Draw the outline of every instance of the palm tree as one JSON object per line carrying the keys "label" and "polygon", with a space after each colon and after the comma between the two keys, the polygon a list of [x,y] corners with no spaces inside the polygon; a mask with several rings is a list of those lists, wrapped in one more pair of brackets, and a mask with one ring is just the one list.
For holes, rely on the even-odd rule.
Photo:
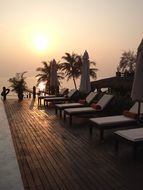
{"label": "palm tree", "polygon": [[38,77],[37,84],[37,86],[42,82],[46,83],[45,84],[45,88],[47,92],[49,91],[49,87],[50,75],[50,64],[46,63],[48,62],[43,61],[43,63],[42,61],[43,67],[39,67],[35,70],[42,73],[37,74],[36,77]]}
{"label": "palm tree", "polygon": [[69,54],[71,53],[66,53],[64,54],[66,55],[61,58],[65,60],[66,61],[60,64],[60,69],[65,72],[65,78],[66,76],[68,81],[69,80],[72,78],[74,83],[75,89],[77,89],[77,87],[75,79],[78,78],[79,73],[79,69],[76,59],[77,61],[78,55],[74,54],[75,53]]}
{"label": "palm tree", "polygon": [[8,80],[11,84],[10,88],[11,87],[12,87],[12,91],[15,91],[17,94],[20,101],[23,100],[24,94],[23,95],[24,91],[27,91],[27,84],[25,80],[26,78],[25,79],[24,74],[28,72],[21,72],[23,73],[16,73],[16,76],[12,78],[11,78]]}
{"label": "palm tree", "polygon": [[[43,66],[44,67],[39,67],[35,70],[42,73],[37,74],[36,77],[38,77],[37,83],[37,87],[41,82],[44,82],[45,84],[45,88],[47,92],[50,92],[50,87],[49,89],[50,85],[50,64],[53,60],[52,61],[48,61],[50,62],[48,63],[44,61],[42,62]],[[59,72],[58,71],[58,75],[57,78],[58,76],[59,85],[60,87],[60,80],[64,78],[63,75],[63,73]],[[56,62],[57,66],[58,64],[58,70],[59,68],[59,62]]]}
{"label": "palm tree", "polygon": [[121,57],[120,60],[119,64],[117,68],[117,71],[123,73],[133,73],[135,72],[136,60],[136,54],[133,53],[135,52],[128,50],[130,51],[125,51],[123,52]]}
{"label": "palm tree", "polygon": [[[60,69],[65,72],[65,78],[66,76],[68,81],[69,80],[72,78],[74,83],[75,89],[77,89],[76,81],[77,77],[78,79],[81,75],[82,59],[82,56],[80,55],[78,55],[74,53],[70,54],[71,53],[66,53],[64,54],[66,55],[61,58],[65,60],[66,61],[60,64]],[[94,80],[97,76],[96,74],[97,70],[96,68],[90,68],[90,75]],[[92,63],[90,60],[90,64],[95,66],[96,64],[96,63],[92,61]]]}

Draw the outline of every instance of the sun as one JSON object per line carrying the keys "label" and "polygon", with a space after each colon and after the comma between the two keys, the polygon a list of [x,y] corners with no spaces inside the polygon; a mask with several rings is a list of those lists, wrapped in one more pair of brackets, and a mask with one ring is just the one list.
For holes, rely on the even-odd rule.
{"label": "sun", "polygon": [[33,38],[33,44],[35,49],[39,51],[43,51],[47,49],[48,47],[48,39],[46,35],[42,34],[36,34]]}

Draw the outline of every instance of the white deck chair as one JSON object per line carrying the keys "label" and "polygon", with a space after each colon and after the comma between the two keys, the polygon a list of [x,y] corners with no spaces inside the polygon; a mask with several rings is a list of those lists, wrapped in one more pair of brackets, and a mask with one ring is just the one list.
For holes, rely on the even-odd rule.
{"label": "white deck chair", "polygon": [[90,92],[88,96],[86,98],[84,103],[83,104],[81,103],[75,102],[77,103],[71,103],[57,104],[55,106],[55,111],[56,115],[59,109],[60,115],[61,117],[62,115],[62,111],[63,109],[72,108],[86,107],[90,105],[93,101],[97,95],[98,94],[94,92]]}
{"label": "white deck chair", "polygon": [[71,99],[75,94],[76,92],[77,94],[77,90],[75,89],[71,89],[73,90],[70,90],[68,94],[66,95],[68,96],[58,97],[52,97],[44,98],[44,105],[45,105],[49,102],[56,102],[67,101]]}
{"label": "white deck chair", "polygon": [[101,112],[102,112],[112,99],[113,97],[113,95],[105,94],[101,97],[101,99],[95,104],[100,106],[100,109],[97,109],[90,106],[89,107],[73,108],[64,109],[64,120],[66,119],[66,115],[69,115],[69,123],[71,126],[72,122],[72,117],[75,116],[80,116],[84,115],[95,114]]}
{"label": "white deck chair", "polygon": [[45,98],[50,98],[57,97],[61,97],[65,95],[68,90],[68,88],[62,88],[59,92],[59,94],[57,95],[44,95],[46,96],[42,95],[38,96],[38,105],[41,105],[41,100]]}
{"label": "white deck chair", "polygon": [[[92,131],[93,127],[95,127],[100,130],[100,140],[103,140],[104,138],[104,130],[112,129],[113,127],[113,129],[119,127],[124,127],[128,125],[134,124],[138,122],[138,120],[134,118],[129,117],[122,115],[118,115],[114,116],[100,117],[92,118],[88,119],[91,121],[90,129],[90,133],[92,136]],[[138,103],[135,103],[131,108],[129,111],[129,112],[137,114],[138,112]],[[141,105],[141,115],[143,112],[143,102]]]}
{"label": "white deck chair", "polygon": [[143,127],[141,128],[129,129],[123,130],[119,130],[113,133],[116,135],[116,151],[118,151],[119,141],[120,140],[125,141],[133,145],[134,149],[134,158],[136,158],[137,148],[137,147],[141,145],[142,147],[143,145]]}

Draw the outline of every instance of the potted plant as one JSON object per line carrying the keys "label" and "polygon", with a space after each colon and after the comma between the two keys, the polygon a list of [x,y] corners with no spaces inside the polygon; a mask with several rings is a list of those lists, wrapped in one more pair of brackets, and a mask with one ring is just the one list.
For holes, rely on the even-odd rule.
{"label": "potted plant", "polygon": [[16,73],[16,76],[12,78],[11,78],[8,80],[11,84],[12,91],[16,92],[18,96],[18,98],[21,102],[23,99],[24,95],[24,91],[28,90],[27,89],[27,84],[25,80],[26,78],[25,79],[24,74],[28,72],[23,72],[21,73]]}

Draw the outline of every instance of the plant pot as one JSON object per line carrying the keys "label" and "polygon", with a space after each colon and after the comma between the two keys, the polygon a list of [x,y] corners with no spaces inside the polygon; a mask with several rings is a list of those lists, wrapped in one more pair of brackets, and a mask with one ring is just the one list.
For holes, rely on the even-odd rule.
{"label": "plant pot", "polygon": [[19,93],[18,96],[19,101],[22,101],[24,96],[23,93]]}

